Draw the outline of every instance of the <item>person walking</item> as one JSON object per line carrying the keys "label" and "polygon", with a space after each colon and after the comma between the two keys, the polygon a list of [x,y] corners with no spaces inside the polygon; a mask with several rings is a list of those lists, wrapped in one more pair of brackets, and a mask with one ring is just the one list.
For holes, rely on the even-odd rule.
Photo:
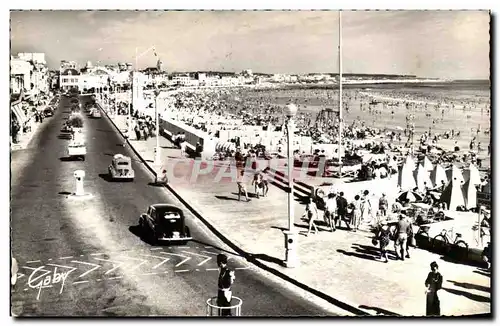
{"label": "person walking", "polygon": [[336,219],[337,205],[336,194],[334,193],[329,193],[325,202],[324,220],[326,224],[330,227],[331,232],[336,231]]}
{"label": "person walking", "polygon": [[[387,246],[389,245],[390,241],[390,229],[387,225],[387,221],[381,221],[378,227],[378,228],[375,239],[374,240],[379,243],[380,255],[380,259],[384,258],[385,259],[384,263],[388,263]],[[375,242],[374,245],[376,245]]]}
{"label": "person walking", "polygon": [[443,278],[438,269],[438,265],[435,261],[430,264],[431,269],[425,281],[426,291],[426,316],[441,316],[440,307],[440,301],[437,293],[442,287]]}
{"label": "person walking", "polygon": [[308,223],[308,231],[306,235],[307,237],[313,228],[315,233],[319,232],[319,231],[316,225],[316,221],[318,218],[318,210],[316,204],[313,199],[310,196],[306,201],[306,206],[304,214],[303,213],[302,218],[307,217]]}
{"label": "person walking", "polygon": [[400,214],[398,224],[397,222],[395,233],[395,250],[397,259],[405,260],[406,252],[408,237],[408,229],[411,225],[403,214]]}
{"label": "person walking", "polygon": [[217,301],[217,306],[224,309],[220,309],[220,316],[231,316],[231,310],[227,307],[231,307],[232,292],[231,289],[232,284],[234,283],[235,277],[234,271],[230,270],[227,265],[228,257],[224,254],[219,254],[217,257],[217,264],[219,268],[218,284]]}
{"label": "person walking", "polygon": [[340,227],[343,220],[348,230],[352,230],[351,229],[350,221],[347,218],[347,213],[348,203],[345,197],[343,192],[340,192],[338,197],[337,195],[337,220],[334,220],[336,224],[338,219],[338,227]]}
{"label": "person walking", "polygon": [[248,194],[245,183],[244,182],[244,171],[243,169],[240,173],[240,176],[239,174],[237,182],[238,190],[238,201],[242,200],[241,199],[241,195],[244,194],[247,202],[251,201],[250,200],[248,196]]}
{"label": "person walking", "polygon": [[361,214],[360,201],[360,197],[361,196],[357,195],[354,197],[354,201],[352,203],[352,207],[353,221],[352,219],[353,232],[356,232],[359,228],[361,221]]}
{"label": "person walking", "polygon": [[382,193],[382,197],[379,200],[379,208],[380,214],[383,218],[387,218],[388,202],[385,193]]}

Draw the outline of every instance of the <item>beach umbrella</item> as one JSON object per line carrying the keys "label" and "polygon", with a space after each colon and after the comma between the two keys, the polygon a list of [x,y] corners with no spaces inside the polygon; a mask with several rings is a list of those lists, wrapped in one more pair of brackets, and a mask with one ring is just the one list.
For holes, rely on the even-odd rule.
{"label": "beach umbrella", "polygon": [[456,165],[452,165],[452,167],[447,170],[446,169],[446,173],[448,180],[454,180],[460,183],[461,184],[465,183],[465,181],[461,171],[460,170]]}
{"label": "beach umbrella", "polygon": [[411,155],[407,155],[406,159],[405,157],[404,165],[405,165],[411,168],[411,171],[415,170],[416,166],[416,162],[415,161],[412,157]]}
{"label": "beach umbrella", "polygon": [[433,165],[432,163],[427,156],[425,156],[423,162],[423,166],[426,170],[427,171],[432,171],[433,169]]}
{"label": "beach umbrella", "polygon": [[423,199],[422,195],[419,194],[411,190],[407,190],[399,194],[398,195],[397,197],[398,201],[403,202],[407,201],[412,202],[422,201]]}
{"label": "beach umbrella", "polygon": [[433,185],[435,187],[441,186],[443,180],[445,184],[448,183],[448,180],[445,169],[440,164],[436,164],[433,170],[432,170],[430,178]]}
{"label": "beach umbrella", "polygon": [[480,174],[477,168],[471,163],[470,162],[468,169],[464,170],[463,176],[464,178],[464,180],[471,181],[472,184],[475,185],[481,184],[481,179]]}

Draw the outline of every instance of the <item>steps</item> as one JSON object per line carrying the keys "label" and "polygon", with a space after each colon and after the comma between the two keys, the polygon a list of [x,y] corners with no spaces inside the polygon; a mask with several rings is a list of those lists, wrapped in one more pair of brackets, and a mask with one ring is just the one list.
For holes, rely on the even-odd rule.
{"label": "steps", "polygon": [[[273,185],[282,190],[288,193],[289,192],[288,179],[287,175],[283,172],[270,168],[268,168],[263,171],[268,177],[268,181]],[[293,183],[294,191],[294,195],[299,199],[304,199],[309,197],[312,193],[314,187],[307,184],[303,182],[294,180],[294,185]]]}

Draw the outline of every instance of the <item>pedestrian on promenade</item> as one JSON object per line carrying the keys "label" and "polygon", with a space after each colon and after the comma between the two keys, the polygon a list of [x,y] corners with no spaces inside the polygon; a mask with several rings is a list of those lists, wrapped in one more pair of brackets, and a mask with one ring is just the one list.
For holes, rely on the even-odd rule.
{"label": "pedestrian on promenade", "polygon": [[379,209],[381,216],[385,218],[387,217],[388,203],[385,193],[382,193],[382,197],[379,200]]}
{"label": "pedestrian on promenade", "polygon": [[218,284],[217,301],[217,307],[227,308],[225,309],[220,309],[220,316],[231,316],[231,310],[226,307],[231,307],[232,292],[231,289],[232,284],[234,283],[235,277],[234,271],[230,270],[227,266],[228,257],[224,254],[219,254],[217,257],[217,264],[219,268]]}
{"label": "pedestrian on promenade", "polygon": [[408,229],[411,228],[411,225],[406,218],[406,216],[402,214],[399,215],[399,220],[396,226],[395,235],[395,250],[397,259],[400,259],[404,261],[407,255],[406,250],[407,249],[408,233],[409,233]]}
{"label": "pedestrian on promenade", "polygon": [[238,190],[238,201],[242,200],[241,199],[241,195],[244,194],[247,202],[251,201],[250,200],[248,197],[248,193],[246,187],[246,186],[244,183],[244,170],[242,170],[239,175],[238,178],[237,182]]}
{"label": "pedestrian on promenade", "polygon": [[431,270],[428,275],[425,282],[426,289],[425,294],[426,292],[426,316],[441,316],[440,307],[440,303],[439,298],[437,292],[442,288],[443,276],[439,273],[438,269],[438,265],[435,261],[430,264]]}
{"label": "pedestrian on promenade", "polygon": [[136,124],[134,128],[134,129],[136,136],[136,140],[141,140],[141,132],[140,128],[138,124]]}
{"label": "pedestrian on promenade", "polygon": [[325,202],[324,221],[330,228],[332,232],[336,230],[336,223],[337,203],[336,194],[334,193],[329,193]]}
{"label": "pedestrian on promenade", "polygon": [[372,207],[370,199],[368,197],[369,191],[365,190],[362,195],[360,202],[361,217],[361,221],[365,221],[367,222],[372,219]]}
{"label": "pedestrian on promenade", "polygon": [[361,214],[360,201],[360,197],[361,196],[357,195],[354,197],[354,201],[350,204],[352,204],[352,214],[353,218],[352,223],[354,231],[355,232],[358,230],[361,222]]}
{"label": "pedestrian on promenade", "polygon": [[338,197],[337,195],[337,220],[334,220],[336,224],[338,219],[338,227],[340,227],[342,222],[343,221],[348,229],[348,230],[352,230],[351,229],[350,221],[347,216],[348,204],[343,192],[340,192]]}
{"label": "pedestrian on promenade", "polygon": [[262,171],[259,171],[254,174],[254,177],[252,181],[252,185],[254,185],[255,194],[258,199],[260,195],[260,189],[262,189],[262,195],[264,198],[267,194],[268,190],[268,182],[264,178]]}
{"label": "pedestrian on promenade", "polygon": [[388,259],[387,248],[390,242],[390,229],[387,224],[387,221],[381,221],[378,225],[378,229],[377,229],[375,238],[374,239],[373,243],[375,246],[377,241],[378,242],[380,251],[380,255],[379,259],[385,258],[385,263],[388,263]]}
{"label": "pedestrian on promenade", "polygon": [[318,220],[318,210],[315,202],[312,197],[310,197],[306,199],[306,206],[304,214],[303,213],[302,218],[307,217],[308,223],[308,231],[306,235],[307,237],[313,228],[316,235],[319,231],[316,225],[316,221]]}

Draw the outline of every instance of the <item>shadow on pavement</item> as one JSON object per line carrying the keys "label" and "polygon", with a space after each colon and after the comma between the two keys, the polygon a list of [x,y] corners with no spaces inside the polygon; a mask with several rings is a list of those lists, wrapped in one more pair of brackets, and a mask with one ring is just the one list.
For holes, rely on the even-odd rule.
{"label": "shadow on pavement", "polygon": [[276,264],[282,266],[283,266],[283,260],[270,256],[266,254],[248,254],[249,257],[248,258],[249,260],[253,259],[257,259],[265,261]]}
{"label": "shadow on pavement", "polygon": [[480,291],[487,292],[489,293],[491,290],[491,288],[479,285],[469,283],[453,281],[451,280],[447,282],[449,282],[458,287],[462,287],[463,288],[476,290]]}
{"label": "shadow on pavement", "polygon": [[108,173],[102,173],[98,175],[100,178],[107,182],[114,182],[114,181]]}
{"label": "shadow on pavement", "polygon": [[58,139],[69,140],[71,140],[72,136],[71,134],[59,134],[58,137]]}
{"label": "shadow on pavement", "polygon": [[70,162],[77,161],[79,160],[75,157],[61,157],[58,159],[62,162]]}
{"label": "shadow on pavement", "polygon": [[[225,200],[238,201],[238,199],[236,198],[225,196],[219,195],[215,195],[216,198],[221,200]],[[244,200],[244,195],[243,198]]]}
{"label": "shadow on pavement", "polygon": [[71,192],[63,191],[58,193],[60,195],[71,195],[72,193]]}
{"label": "shadow on pavement", "polygon": [[470,293],[465,291],[447,288],[443,287],[442,289],[452,294],[453,294],[466,297],[470,299],[471,300],[478,302],[491,302],[491,299],[488,297],[478,295]]}
{"label": "shadow on pavement", "polygon": [[[377,247],[365,245],[357,244],[352,244],[352,247],[356,252],[371,255],[375,257],[376,258],[380,257],[380,249]],[[394,251],[387,248],[386,249],[388,256],[389,260],[398,260]]]}
{"label": "shadow on pavement", "polygon": [[150,238],[149,236],[148,238],[142,229],[139,225],[129,226],[129,231],[137,237],[142,241],[147,244],[152,246],[156,245]]}
{"label": "shadow on pavement", "polygon": [[277,229],[283,231],[287,230],[287,228],[285,227],[271,226],[272,229]]}
{"label": "shadow on pavement", "polygon": [[[258,198],[256,194],[252,192],[247,191],[248,198]],[[236,196],[237,198],[238,194],[239,193],[234,192],[231,193],[231,194]],[[242,197],[244,198],[244,196],[242,193]]]}
{"label": "shadow on pavement", "polygon": [[163,149],[179,149],[177,147],[173,146],[159,146]]}
{"label": "shadow on pavement", "polygon": [[460,259],[442,255],[440,258],[441,260],[452,263],[474,267],[482,267],[486,264],[485,263],[477,261],[473,261],[469,259]]}
{"label": "shadow on pavement", "polygon": [[486,276],[491,278],[491,273],[487,271],[479,269],[478,270],[474,270],[473,272],[481,275]]}
{"label": "shadow on pavement", "polygon": [[401,316],[398,314],[381,308],[369,306],[364,305],[360,305],[359,308],[368,310],[372,310],[376,312],[377,315],[396,316]]}

